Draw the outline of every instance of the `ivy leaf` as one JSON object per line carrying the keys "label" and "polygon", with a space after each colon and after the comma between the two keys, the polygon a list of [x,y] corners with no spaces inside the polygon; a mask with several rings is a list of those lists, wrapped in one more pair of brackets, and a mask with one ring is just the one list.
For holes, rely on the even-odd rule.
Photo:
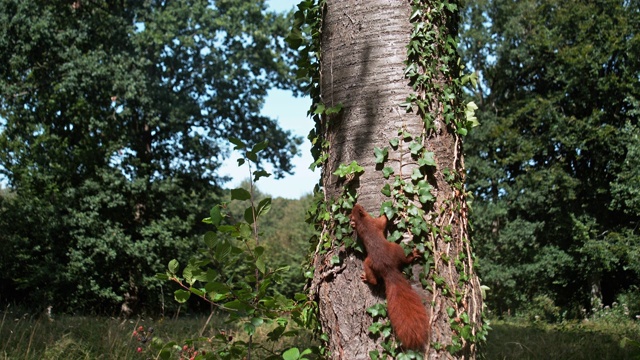
{"label": "ivy leaf", "polygon": [[427,151],[428,152],[424,152],[422,156],[418,159],[418,164],[421,166],[436,166],[435,157],[434,159],[435,155],[433,152]]}
{"label": "ivy leaf", "polygon": [[337,104],[337,105],[326,109],[325,113],[327,114],[325,115],[333,115],[337,114],[343,109],[343,105],[341,103]]}
{"label": "ivy leaf", "polygon": [[390,234],[388,235],[387,240],[392,242],[396,242],[400,240],[403,236],[403,234],[401,231],[395,230]]}
{"label": "ivy leaf", "polygon": [[404,353],[406,352],[402,352],[397,355],[395,359],[398,360],[407,360],[416,359],[415,354],[411,354],[410,352]]}
{"label": "ivy leaf", "polygon": [[465,116],[467,124],[467,127],[475,127],[480,125],[480,124],[476,116],[475,117],[475,112],[478,108],[478,106],[472,101],[466,105],[465,112]]}
{"label": "ivy leaf", "polygon": [[394,215],[396,214],[396,210],[393,206],[393,202],[391,201],[386,201],[381,204],[381,212],[386,215],[387,219],[389,220],[393,219]]}
{"label": "ivy leaf", "polygon": [[408,113],[412,111],[412,105],[413,103],[409,101],[406,101],[399,104],[400,108],[401,107]]}
{"label": "ivy leaf", "polygon": [[417,218],[422,217],[421,211],[422,211],[421,209],[416,206],[412,204],[407,209],[407,214],[414,218]]}
{"label": "ivy leaf", "polygon": [[406,184],[404,188],[403,187],[405,193],[410,194],[414,194],[415,190],[413,185],[410,183],[408,184]]}
{"label": "ivy leaf", "polygon": [[391,328],[390,326],[386,326],[382,328],[382,335],[384,338],[388,338],[391,334]]}
{"label": "ivy leaf", "polygon": [[285,41],[290,45],[292,49],[298,49],[302,44],[304,38],[302,34],[302,31],[298,28],[293,28],[286,38],[285,37]]}
{"label": "ivy leaf", "polygon": [[385,184],[381,190],[381,193],[386,196],[388,197],[391,196],[391,189],[389,183]]}
{"label": "ivy leaf", "polygon": [[419,153],[423,148],[424,147],[420,144],[414,141],[412,141],[409,146],[409,148],[411,152],[412,155],[418,155]]}
{"label": "ivy leaf", "polygon": [[368,328],[368,332],[375,335],[379,333],[382,326],[382,324],[378,322],[373,322]]}
{"label": "ivy leaf", "polygon": [[408,222],[412,225],[411,226],[410,230],[413,235],[418,236],[422,233],[424,221],[421,217],[412,217]]}
{"label": "ivy leaf", "polygon": [[401,135],[404,140],[407,141],[412,139],[413,137],[410,133],[403,129],[399,131],[399,135]]}
{"label": "ivy leaf", "polygon": [[390,140],[389,139],[389,143],[394,150],[396,150],[398,148],[399,144],[399,140],[398,138],[394,138]]}
{"label": "ivy leaf", "polygon": [[366,312],[370,314],[374,318],[379,316],[384,317],[388,314],[387,313],[386,306],[382,303],[378,303],[366,309]]}
{"label": "ivy leaf", "polygon": [[388,148],[382,148],[376,147],[374,148],[375,162],[377,164],[381,164],[385,162],[388,156]]}
{"label": "ivy leaf", "polygon": [[468,341],[472,339],[472,330],[470,325],[465,325],[461,330],[460,335],[462,338],[463,339]]}
{"label": "ivy leaf", "polygon": [[318,103],[316,107],[316,108],[313,113],[317,115],[323,114],[325,110],[325,105],[322,103]]}
{"label": "ivy leaf", "polygon": [[386,179],[388,179],[394,172],[393,168],[389,167],[384,167],[382,170],[383,177]]}
{"label": "ivy leaf", "polygon": [[460,315],[460,319],[464,322],[462,323],[469,324],[470,322],[470,320],[468,314],[465,312],[464,312]]}
{"label": "ivy leaf", "polygon": [[453,318],[455,314],[455,309],[451,307],[448,307],[446,311],[449,317],[449,318]]}
{"label": "ivy leaf", "polygon": [[422,204],[426,204],[435,201],[435,198],[431,192],[432,187],[429,183],[427,188],[425,185],[424,187],[420,187],[418,191],[419,199],[419,200]]}
{"label": "ivy leaf", "polygon": [[412,173],[411,177],[413,181],[417,181],[423,178],[424,177],[422,173],[419,168],[414,168]]}
{"label": "ivy leaf", "polygon": [[364,168],[357,164],[358,163],[354,160],[348,165],[340,164],[338,168],[333,174],[334,175],[341,177],[346,177],[347,175],[356,174],[363,172],[364,172]]}

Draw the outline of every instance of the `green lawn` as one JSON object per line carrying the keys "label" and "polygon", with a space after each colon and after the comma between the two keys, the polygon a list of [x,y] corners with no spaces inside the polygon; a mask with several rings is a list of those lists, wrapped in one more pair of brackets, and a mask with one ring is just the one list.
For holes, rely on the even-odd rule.
{"label": "green lawn", "polygon": [[528,323],[512,321],[493,321],[491,325],[492,329],[489,334],[487,343],[483,349],[486,359],[491,360],[498,359],[583,360],[609,360],[640,359],[640,322],[631,320],[613,321],[602,320],[567,322],[560,324]]}
{"label": "green lawn", "polygon": [[[180,339],[197,338],[203,329],[207,318],[183,316],[178,319],[154,319],[126,320],[104,317],[57,316],[51,321],[46,315],[32,316],[3,311],[0,315],[0,359],[152,359],[157,355],[146,342],[138,341],[141,333],[133,334],[141,325],[146,331],[153,326],[153,335],[166,341],[170,339],[177,340],[178,349],[184,345]],[[485,359],[567,359],[616,359],[640,359],[640,322],[626,319],[602,319],[597,320],[556,324],[533,323],[511,320],[496,320],[492,322],[487,344],[482,348]],[[300,347],[311,341],[309,335],[294,340]],[[212,336],[213,331],[211,326],[203,331],[204,336]],[[237,332],[227,329],[226,336],[241,336]],[[177,350],[171,359],[180,359]],[[274,349],[282,348],[283,344],[274,344]],[[264,338],[266,331],[255,335]],[[216,328],[224,326],[220,321]],[[270,349],[261,349],[268,354]],[[200,344],[202,349],[208,344]],[[256,354],[255,358],[262,358]]]}
{"label": "green lawn", "polygon": [[[36,316],[23,315],[8,311],[0,312],[0,360],[11,359],[63,359],[67,360],[80,359],[156,359],[159,351],[159,346],[152,346],[152,338],[161,339],[160,344],[172,340],[176,341],[171,359],[187,359],[191,356],[180,357],[180,349],[187,345],[193,345],[187,339],[199,339],[194,349],[199,351],[212,349],[208,340],[224,329],[224,337],[248,341],[248,336],[229,325],[225,325],[223,319],[215,318],[206,326],[207,316],[182,316],[177,319],[145,319],[127,320],[105,317],[69,316],[55,316],[51,321],[46,315]],[[260,359],[273,354],[278,350],[296,345],[302,346],[312,341],[310,334],[304,334],[296,338],[288,338],[275,343],[266,341],[266,334],[276,325],[259,327],[254,336],[254,340],[260,340],[264,346],[260,348],[254,347],[252,358]],[[154,329],[150,335],[149,329]]]}

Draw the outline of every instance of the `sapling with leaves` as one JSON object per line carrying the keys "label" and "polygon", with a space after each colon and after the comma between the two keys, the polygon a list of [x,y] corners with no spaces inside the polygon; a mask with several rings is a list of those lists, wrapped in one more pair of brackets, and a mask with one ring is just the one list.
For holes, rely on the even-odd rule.
{"label": "sapling with leaves", "polygon": [[[200,333],[203,337],[194,342],[201,341],[210,347],[203,359],[222,359],[259,357],[265,359],[304,359],[318,351],[310,349],[301,350],[293,347],[284,352],[277,346],[284,337],[295,337],[299,333],[289,325],[292,319],[299,327],[313,320],[313,309],[297,302],[306,299],[306,295],[297,295],[294,300],[270,290],[273,284],[279,282],[282,275],[288,270],[288,266],[273,269],[267,266],[265,259],[265,248],[261,245],[258,221],[261,217],[267,216],[271,208],[271,197],[256,200],[254,183],[261,178],[271,175],[259,167],[258,153],[267,147],[267,141],[260,142],[250,148],[239,139],[234,138],[230,140],[243,155],[238,161],[239,166],[247,164],[250,172],[249,189],[237,188],[230,191],[232,202],[237,201],[248,203],[241,221],[229,222],[227,203],[215,205],[203,222],[214,227],[204,235],[204,248],[199,251],[180,272],[180,264],[175,259],[170,262],[166,273],[158,274],[158,278],[171,281],[180,286],[174,293],[176,302],[185,303],[194,295],[212,306],[213,311]],[[231,324],[230,329],[238,329],[239,334],[233,337],[228,330],[216,329],[209,338],[205,333],[211,318],[215,313],[225,313],[228,317],[227,324]],[[271,329],[266,335],[267,341],[261,341],[255,337],[256,329],[264,325]],[[160,357],[169,356],[172,349],[165,344],[159,348]],[[258,169],[252,170],[252,164]]]}

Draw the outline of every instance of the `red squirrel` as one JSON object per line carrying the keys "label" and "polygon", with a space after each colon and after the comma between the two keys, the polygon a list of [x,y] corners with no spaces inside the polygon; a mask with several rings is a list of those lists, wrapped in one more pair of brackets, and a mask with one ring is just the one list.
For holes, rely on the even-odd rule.
{"label": "red squirrel", "polygon": [[399,339],[405,349],[412,349],[416,350],[424,348],[430,336],[429,331],[429,319],[425,308],[419,296],[412,288],[409,282],[403,275],[400,269],[404,265],[411,263],[417,255],[416,251],[406,257],[401,246],[395,243],[387,241],[384,235],[385,228],[388,220],[385,215],[375,218],[370,216],[361,205],[355,204],[350,217],[350,223],[365,246],[367,255],[363,263],[364,271],[361,277],[364,282],[375,286],[379,279],[383,279],[386,289],[387,309],[391,324],[397,339]]}

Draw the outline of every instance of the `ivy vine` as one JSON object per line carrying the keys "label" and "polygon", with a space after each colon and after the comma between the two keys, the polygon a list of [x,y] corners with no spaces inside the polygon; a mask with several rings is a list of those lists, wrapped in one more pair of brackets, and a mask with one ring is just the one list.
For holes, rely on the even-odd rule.
{"label": "ivy vine", "polygon": [[[474,111],[478,108],[473,102],[463,105],[461,101],[463,97],[462,88],[469,82],[475,87],[477,80],[477,74],[464,74],[464,67],[457,53],[457,32],[459,3],[445,0],[428,3],[422,0],[411,0],[412,9],[410,18],[413,28],[408,46],[405,75],[410,81],[414,91],[401,106],[408,112],[416,111],[423,121],[425,128],[420,140],[424,143],[431,132],[436,131],[435,115],[439,114],[446,126],[453,130],[457,137],[466,136],[472,128],[479,125]],[[441,294],[449,297],[456,306],[447,308],[451,328],[454,333],[451,343],[446,348],[449,353],[456,354],[466,345],[484,342],[489,329],[488,324],[473,324],[465,308],[463,291],[469,284],[473,268],[467,258],[473,254],[469,251],[460,251],[454,260],[445,255],[439,255],[439,260],[448,263],[453,263],[459,275],[457,287],[453,288],[439,275],[433,275],[431,290],[440,289]],[[439,211],[464,212],[466,207],[463,169],[442,168],[444,179],[455,189],[454,198],[446,200]],[[427,248],[434,249],[436,236],[440,236],[446,242],[453,240],[453,231],[450,224],[438,224],[431,222],[425,225],[421,220],[423,214],[407,208],[407,213],[413,221],[411,229],[414,236],[419,235],[425,230],[430,234],[431,241],[426,244]],[[412,156],[423,160],[411,176],[412,180],[423,179],[425,165],[436,165],[428,162],[432,155],[418,145],[409,146]],[[469,240],[465,231],[462,240],[469,250]],[[434,221],[441,215],[437,212],[431,216]],[[415,193],[415,189],[409,188],[409,194]],[[438,349],[443,346],[439,344],[432,344]],[[418,200],[423,204],[426,197]],[[460,139],[456,138],[456,147]],[[435,258],[431,264],[437,263]]]}
{"label": "ivy vine", "polygon": [[[457,354],[465,344],[483,342],[489,329],[486,323],[479,330],[464,310],[462,289],[466,287],[471,277],[467,252],[461,251],[454,260],[441,256],[438,260],[453,264],[460,275],[457,288],[450,288],[446,281],[434,272],[436,262],[433,252],[436,247],[436,238],[442,238],[446,242],[453,240],[453,231],[450,225],[436,223],[435,219],[441,216],[444,211],[464,211],[464,174],[458,169],[440,168],[446,180],[457,192],[456,198],[447,200],[442,209],[432,209],[436,199],[429,179],[436,171],[435,154],[425,147],[427,139],[436,129],[436,116],[441,116],[446,126],[453,130],[456,136],[466,136],[471,129],[479,124],[474,112],[477,107],[474,103],[462,104],[462,89],[468,82],[475,86],[477,79],[476,74],[464,74],[457,51],[457,19],[459,6],[457,2],[445,0],[435,1],[409,0],[412,9],[410,18],[413,28],[407,48],[405,75],[412,85],[413,91],[400,106],[407,112],[416,112],[423,121],[423,132],[414,135],[404,128],[398,129],[397,137],[389,139],[389,147],[374,149],[375,162],[381,167],[382,176],[389,180],[380,190],[389,200],[382,203],[381,210],[394,225],[388,236],[389,241],[398,241],[407,235],[412,238],[412,242],[424,255],[424,269],[418,276],[422,285],[433,293],[438,289],[457,306],[446,309],[455,335],[447,349],[452,354]],[[306,84],[313,103],[309,112],[316,125],[309,135],[314,161],[310,168],[322,167],[328,159],[330,145],[326,136],[330,123],[342,109],[342,105],[328,106],[321,101],[320,91],[321,32],[325,0],[302,0],[295,15],[293,28],[287,40],[293,48],[299,48],[298,75]],[[340,165],[334,174],[344,181],[342,196],[329,201],[321,192],[321,183],[316,188],[316,201],[309,213],[309,221],[316,225],[317,235],[317,253],[326,253],[335,247],[336,243],[362,251],[352,239],[348,216],[356,200],[356,192],[348,186],[351,179],[365,170],[355,162]],[[421,354],[397,352],[391,341],[389,322],[383,322],[386,317],[386,305],[379,304],[367,310],[377,321],[368,329],[373,336],[382,336],[385,354],[399,358],[421,358]],[[410,153],[415,165],[411,174],[397,174],[388,163],[392,161],[400,162],[398,169],[402,169],[402,157],[394,158],[389,155],[393,153]],[[335,254],[330,260],[333,265],[340,264],[340,258]],[[375,350],[369,355],[373,359],[383,357]],[[313,277],[313,269],[309,269],[306,276]],[[440,344],[431,344],[438,350],[444,347]],[[462,241],[468,245],[469,238]]]}

